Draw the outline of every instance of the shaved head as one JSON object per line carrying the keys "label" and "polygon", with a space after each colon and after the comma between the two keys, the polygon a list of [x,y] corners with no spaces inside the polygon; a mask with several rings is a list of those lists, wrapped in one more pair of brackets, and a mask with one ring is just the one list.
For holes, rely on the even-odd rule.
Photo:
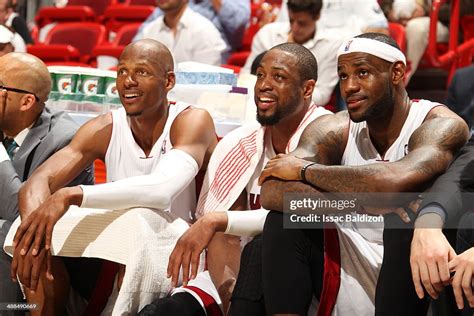
{"label": "shaved head", "polygon": [[152,39],[144,39],[132,43],[127,46],[122,53],[120,57],[119,61],[128,57],[134,56],[132,57],[139,59],[141,58],[161,68],[166,72],[174,70],[174,64],[172,55],[169,49],[162,43]]}
{"label": "shaved head", "polygon": [[13,52],[0,57],[0,74],[4,76],[8,75],[10,81],[15,81],[18,87],[36,94],[39,98],[41,103],[44,103],[48,98],[52,85],[50,74],[45,64],[38,58],[30,54]]}

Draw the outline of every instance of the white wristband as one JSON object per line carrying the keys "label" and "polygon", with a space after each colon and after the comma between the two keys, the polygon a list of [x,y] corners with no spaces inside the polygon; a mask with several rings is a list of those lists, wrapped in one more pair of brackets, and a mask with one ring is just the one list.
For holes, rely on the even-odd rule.
{"label": "white wristband", "polygon": [[253,237],[263,232],[263,228],[265,223],[266,217],[269,211],[264,209],[257,209],[259,210],[237,211],[227,211],[228,221],[226,229],[224,234],[234,235],[244,237]]}

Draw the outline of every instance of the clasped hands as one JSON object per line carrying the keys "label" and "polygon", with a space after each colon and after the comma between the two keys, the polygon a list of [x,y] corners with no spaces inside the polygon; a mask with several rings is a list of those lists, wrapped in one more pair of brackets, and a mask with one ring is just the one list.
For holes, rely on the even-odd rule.
{"label": "clasped hands", "polygon": [[26,216],[22,216],[22,221],[14,237],[13,244],[14,253],[11,268],[11,277],[13,281],[19,280],[25,287],[32,291],[36,291],[41,273],[46,271],[46,277],[50,280],[55,279],[51,273],[51,251],[52,235],[54,226],[67,210],[69,205],[64,189],[60,189],[54,194],[50,196],[36,209]]}

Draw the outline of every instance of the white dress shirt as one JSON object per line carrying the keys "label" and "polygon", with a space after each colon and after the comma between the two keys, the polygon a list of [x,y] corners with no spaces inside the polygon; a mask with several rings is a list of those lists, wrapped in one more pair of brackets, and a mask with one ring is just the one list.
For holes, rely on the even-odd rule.
{"label": "white dress shirt", "polygon": [[[25,128],[25,129],[21,131],[18,135],[14,137],[14,140],[18,145],[19,148],[22,144],[28,133],[30,129],[31,128]],[[3,144],[3,142],[0,147],[0,163],[7,160],[10,160],[10,158]],[[7,137],[9,136],[4,136]]]}
{"label": "white dress shirt", "polygon": [[221,54],[226,50],[226,45],[215,26],[206,18],[187,7],[181,17],[177,27],[176,36],[172,31],[164,22],[164,15],[160,17],[145,27],[143,31],[143,38],[148,38],[158,40],[167,46],[170,50],[176,63],[191,61],[214,65],[220,65],[221,61]]}
{"label": "white dress shirt", "polygon": [[[344,39],[337,31],[322,30],[317,29],[314,37],[302,45],[313,53],[317,60],[318,66],[318,79],[314,90],[312,99],[315,104],[322,106],[327,104],[335,87],[338,82],[337,67],[337,51]],[[287,22],[275,22],[263,26],[258,32],[253,39],[251,52],[242,70],[242,74],[250,72],[251,65],[256,56],[278,44],[284,43],[288,41],[288,35],[290,31],[290,24]]]}

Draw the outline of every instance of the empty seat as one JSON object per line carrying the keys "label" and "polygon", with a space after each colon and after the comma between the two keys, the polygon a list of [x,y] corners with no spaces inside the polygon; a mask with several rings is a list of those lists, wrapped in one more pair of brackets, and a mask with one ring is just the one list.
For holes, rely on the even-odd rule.
{"label": "empty seat", "polygon": [[397,43],[403,52],[406,52],[406,37],[405,30],[404,26],[398,23],[389,22],[388,25],[390,35]]}
{"label": "empty seat", "polygon": [[125,3],[125,4],[132,5],[140,5],[155,6],[156,4],[156,0],[126,0]]}
{"label": "empty seat", "polygon": [[[94,47],[104,42],[106,38],[106,28],[102,25],[97,23],[87,22],[63,23],[55,25],[48,34],[44,44],[28,45],[28,51],[45,61],[77,61],[89,63],[92,51]],[[79,60],[75,59],[78,51],[80,56]]]}
{"label": "empty seat", "polygon": [[154,6],[133,5],[135,6],[119,5],[115,5],[113,6],[109,6],[104,13],[102,20],[102,22],[106,27],[109,32],[116,32],[123,26],[132,23],[141,23],[145,21],[148,17],[154,10]]}
{"label": "empty seat", "polygon": [[126,45],[130,44],[137,31],[141,24],[139,23],[132,23],[134,24],[125,25],[121,27],[118,31],[116,36],[113,42],[109,43],[103,43],[96,46],[93,50],[92,55],[93,57],[104,56],[110,56],[118,58]]}
{"label": "empty seat", "polygon": [[68,2],[68,6],[75,5],[85,6],[89,6],[95,12],[97,16],[102,16],[108,6],[113,5],[117,3],[117,0],[69,0]]}
{"label": "empty seat", "polygon": [[42,7],[38,12],[35,18],[36,25],[40,28],[48,24],[56,22],[88,22],[94,21],[95,17],[95,12],[88,6],[67,6],[62,8],[52,7]]}
{"label": "empty seat", "polygon": [[65,61],[66,62],[76,62],[80,59],[81,55],[78,49],[71,45],[57,44],[44,45],[46,44],[31,44],[27,46],[27,52],[39,58],[45,62]]}

